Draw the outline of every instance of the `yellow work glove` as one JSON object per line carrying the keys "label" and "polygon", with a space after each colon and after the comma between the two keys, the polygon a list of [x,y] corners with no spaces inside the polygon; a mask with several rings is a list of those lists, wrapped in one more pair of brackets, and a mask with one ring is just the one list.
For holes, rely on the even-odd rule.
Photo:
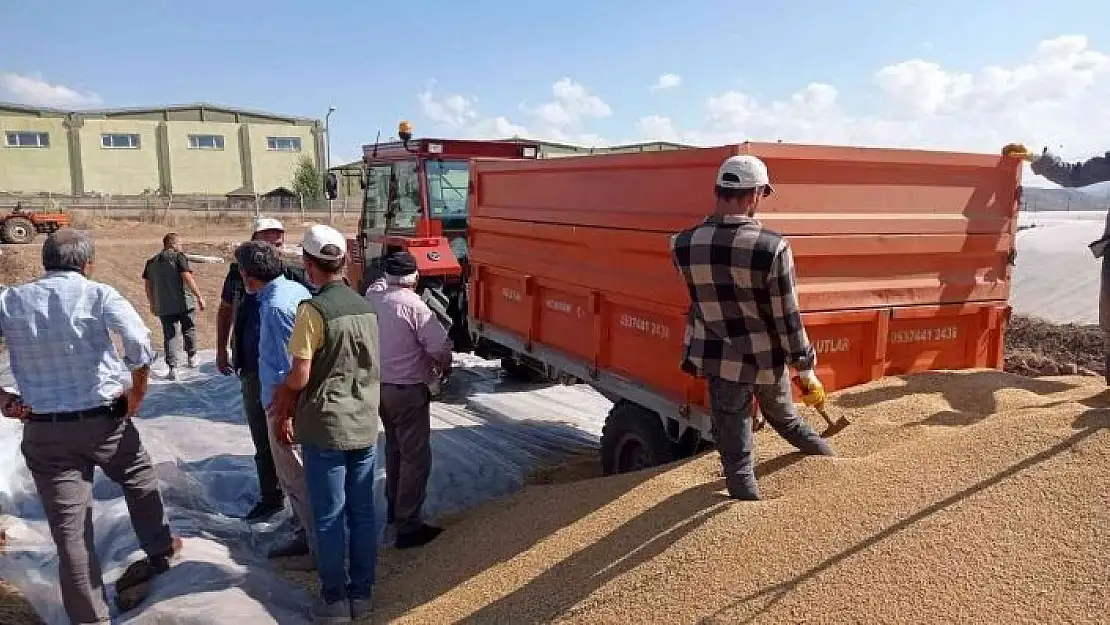
{"label": "yellow work glove", "polygon": [[814,407],[822,407],[826,402],[827,396],[824,388],[813,370],[799,371],[799,379],[801,388],[803,392],[802,400],[807,406]]}
{"label": "yellow work glove", "polygon": [[1008,157],[1015,158],[1031,162],[1037,157],[1024,144],[1018,143],[1009,143],[1002,147],[1002,154]]}

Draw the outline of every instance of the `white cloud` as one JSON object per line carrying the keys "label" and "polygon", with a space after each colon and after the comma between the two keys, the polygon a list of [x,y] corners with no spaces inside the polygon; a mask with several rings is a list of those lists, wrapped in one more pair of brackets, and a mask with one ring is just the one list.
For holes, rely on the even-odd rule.
{"label": "white cloud", "polygon": [[675,141],[679,139],[679,134],[670,118],[658,115],[651,115],[640,118],[638,124],[638,128],[642,136],[649,137],[655,140],[668,141]]}
{"label": "white cloud", "polygon": [[418,96],[422,113],[433,122],[452,128],[462,128],[473,122],[479,117],[475,108],[476,98],[457,94],[450,94],[439,99],[433,96],[434,80]]}
{"label": "white cloud", "polygon": [[581,124],[584,120],[608,117],[613,113],[611,107],[598,97],[589,93],[585,87],[568,77],[564,77],[552,85],[552,93],[556,98],[529,111],[546,124],[557,129],[564,129]]}
{"label": "white cloud", "polygon": [[485,116],[477,110],[477,98],[455,94],[436,96],[433,82],[418,96],[422,112],[431,121],[462,136],[481,138],[503,138],[517,136],[591,145],[605,145],[605,140],[597,134],[584,131],[583,124],[589,120],[612,116],[612,108],[598,97],[589,93],[585,87],[569,78],[563,78],[552,85],[553,100],[532,107],[522,104],[520,109],[533,118],[535,125],[523,126],[504,116]]}
{"label": "white cloud", "polygon": [[972,72],[954,71],[924,59],[913,59],[883,67],[873,73],[875,107],[870,110],[846,109],[835,86],[815,82],[784,98],[768,101],[735,90],[714,95],[706,101],[704,121],[693,127],[675,130],[675,124],[640,120],[641,139],[675,139],[705,145],[751,140],[903,147],[996,152],[1005,142],[1022,141],[1038,149],[1046,144],[1068,158],[1082,158],[1110,150],[1110,119],[1105,110],[1110,98],[1110,54],[1091,49],[1085,36],[1065,36],[1039,43],[1027,60],[1007,66],[988,66]]}
{"label": "white cloud", "polygon": [[12,73],[0,73],[0,92],[6,99],[27,105],[57,108],[84,108],[101,104],[101,98],[95,93],[82,93],[65,85],[47,83],[40,75],[28,76]]}
{"label": "white cloud", "polygon": [[[889,147],[908,147],[996,153],[1005,142],[1020,141],[1038,150],[1046,145],[1067,158],[1084,158],[1110,150],[1110,116],[1106,112],[1110,96],[1110,53],[1091,48],[1086,37],[1073,35],[1047,40],[1032,46],[1027,58],[1000,65],[955,70],[924,58],[911,58],[874,70],[870,87],[847,102],[833,83],[815,81],[786,96],[770,99],[741,91],[721,91],[708,98],[696,119],[680,119],[662,112],[637,119],[637,140],[659,139],[706,145],[753,141],[778,141]],[[592,145],[606,144],[600,134],[615,132],[602,124],[613,116],[613,108],[576,81],[565,77],[552,85],[553,99],[533,107],[522,105],[527,128],[518,125],[512,115],[497,118],[496,111],[478,111],[475,99],[461,96],[434,97],[429,89],[424,113],[466,136],[505,136],[510,134]],[[1027,173],[1027,182],[1045,184]]]}
{"label": "white cloud", "polygon": [[661,90],[676,88],[682,84],[682,79],[680,75],[672,73],[667,73],[660,75],[655,85],[653,85],[649,90],[653,92]]}

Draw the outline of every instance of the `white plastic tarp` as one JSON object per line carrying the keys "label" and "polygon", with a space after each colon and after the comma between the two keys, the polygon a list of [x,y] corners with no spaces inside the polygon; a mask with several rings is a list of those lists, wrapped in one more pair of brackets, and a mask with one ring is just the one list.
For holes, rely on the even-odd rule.
{"label": "white plastic tarp", "polygon": [[[242,414],[238,382],[215,372],[212,352],[201,353],[201,368],[174,382],[155,380],[137,423],[144,443],[155,463],[172,527],[186,539],[182,561],[157,580],[146,603],[117,620],[128,624],[243,623],[304,623],[311,597],[279,575],[262,554],[287,536],[288,513],[254,526],[239,519],[251,506],[257,493],[252,444]],[[586,386],[517,387],[498,381],[498,370],[491,363],[465,357],[456,363],[460,370],[445,401],[433,404],[433,465],[425,510],[431,518],[458,512],[521,487],[528,473],[542,464],[556,463],[569,455],[595,452],[600,429],[611,403]],[[19,449],[22,425],[0,418],[0,521],[7,529],[10,541],[7,555],[0,557],[0,577],[20,589],[47,623],[67,624],[57,584],[57,557],[40,505]],[[131,561],[143,557],[129,522],[121,490],[97,471],[93,492],[96,547],[112,601],[112,584]],[[384,528],[383,437],[379,440],[376,491],[379,530]],[[11,384],[4,359],[5,386]]]}

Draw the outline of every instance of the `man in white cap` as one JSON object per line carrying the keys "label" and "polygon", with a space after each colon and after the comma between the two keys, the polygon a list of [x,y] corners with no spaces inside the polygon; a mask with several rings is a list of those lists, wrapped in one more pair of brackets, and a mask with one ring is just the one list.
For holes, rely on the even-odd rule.
{"label": "man in white cap", "polygon": [[314,225],[305,233],[302,246],[307,277],[318,289],[315,296],[298,307],[288,348],[293,363],[282,385],[276,389],[270,411],[281,441],[300,443],[315,532],[314,544],[321,598],[311,609],[316,622],[347,622],[370,615],[377,554],[373,493],[375,446],[377,440],[381,367],[377,317],[369,303],[345,282],[346,241],[342,234],[328,226]]}
{"label": "man in white cap", "polygon": [[[217,364],[219,371],[225,375],[238,374],[240,381],[243,407],[256,451],[254,458],[259,480],[260,499],[244,518],[248,521],[257,521],[266,519],[284,508],[284,497],[277,475],[268,439],[265,410],[260,399],[261,393],[258,373],[259,315],[258,296],[246,292],[238,264],[232,263],[223,285],[217,321]],[[254,221],[251,240],[268,243],[280,249],[284,241],[284,229],[281,222],[272,218],[259,218]],[[303,268],[283,262],[283,275],[288,279],[307,284]],[[293,553],[275,552],[273,556],[297,556],[307,554],[307,542],[298,539]],[[297,529],[298,537],[303,538],[303,530]],[[231,343],[231,352],[229,360],[229,343]]]}
{"label": "man in white cap", "polygon": [[833,450],[798,414],[793,403],[788,366],[797,369],[807,405],[824,404],[826,392],[814,372],[816,353],[805,332],[796,295],[794,263],[790,246],[782,235],[765,228],[754,216],[761,200],[773,193],[765,163],[753,155],[728,157],[718,169],[715,187],[716,207],[703,223],[674,235],[671,240],[672,260],[685,281],[691,301],[684,338],[683,370],[708,381],[713,432],[730,497],[740,500],[758,500],[760,496],[754,473],[754,450],[752,432],[753,397],[776,433],[807,454],[833,455]]}

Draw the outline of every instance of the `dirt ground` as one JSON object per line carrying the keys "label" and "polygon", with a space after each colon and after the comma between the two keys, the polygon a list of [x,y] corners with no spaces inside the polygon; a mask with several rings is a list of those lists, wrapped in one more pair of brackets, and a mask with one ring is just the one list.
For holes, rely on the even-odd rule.
{"label": "dirt ground", "polygon": [[1100,375],[1105,374],[1105,359],[1104,334],[1099,326],[1058,325],[1031,317],[1015,316],[1007,328],[1005,354],[1005,371],[1025,375],[1071,375],[1075,374]]}

